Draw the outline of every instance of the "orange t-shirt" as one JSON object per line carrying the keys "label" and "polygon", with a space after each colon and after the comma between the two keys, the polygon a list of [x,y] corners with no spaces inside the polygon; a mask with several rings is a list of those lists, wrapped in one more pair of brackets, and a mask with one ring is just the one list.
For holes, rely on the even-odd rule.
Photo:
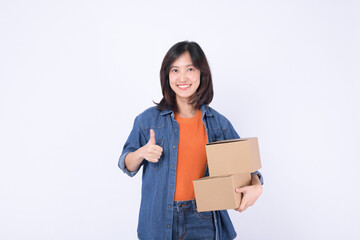
{"label": "orange t-shirt", "polygon": [[202,121],[202,116],[199,108],[195,116],[191,118],[183,118],[176,114],[175,115],[175,119],[179,125],[179,140],[177,158],[176,183],[175,192],[175,201],[182,201],[195,199],[193,184],[193,180],[199,179],[204,176],[207,160],[205,146],[208,141],[204,124]]}

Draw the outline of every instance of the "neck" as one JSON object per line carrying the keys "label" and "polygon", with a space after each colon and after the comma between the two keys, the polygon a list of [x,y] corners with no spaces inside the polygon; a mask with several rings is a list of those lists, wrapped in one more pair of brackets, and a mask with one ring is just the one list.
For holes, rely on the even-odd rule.
{"label": "neck", "polygon": [[177,97],[177,101],[178,113],[181,117],[188,118],[194,117],[196,115],[197,109],[192,105],[188,103],[188,99],[178,99]]}

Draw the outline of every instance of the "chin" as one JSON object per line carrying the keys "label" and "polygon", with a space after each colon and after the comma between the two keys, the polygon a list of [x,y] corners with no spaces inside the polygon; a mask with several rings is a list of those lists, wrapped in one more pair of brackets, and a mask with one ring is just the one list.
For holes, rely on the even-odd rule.
{"label": "chin", "polygon": [[190,100],[188,99],[193,95],[181,95],[177,94],[177,98],[184,99]]}

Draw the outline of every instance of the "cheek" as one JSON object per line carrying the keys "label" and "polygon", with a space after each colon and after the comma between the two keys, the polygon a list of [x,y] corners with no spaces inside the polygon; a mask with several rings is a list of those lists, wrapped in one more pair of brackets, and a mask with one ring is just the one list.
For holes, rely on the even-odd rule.
{"label": "cheek", "polygon": [[191,77],[194,82],[199,83],[200,83],[200,72],[194,72]]}
{"label": "cheek", "polygon": [[170,86],[173,86],[174,84],[174,78],[169,75],[169,82]]}
{"label": "cheek", "polygon": [[174,83],[176,79],[175,74],[171,72],[169,74],[169,81],[170,83]]}
{"label": "cheek", "polygon": [[175,86],[175,82],[174,78],[169,75],[169,83],[170,87],[174,92],[174,89],[176,85]]}

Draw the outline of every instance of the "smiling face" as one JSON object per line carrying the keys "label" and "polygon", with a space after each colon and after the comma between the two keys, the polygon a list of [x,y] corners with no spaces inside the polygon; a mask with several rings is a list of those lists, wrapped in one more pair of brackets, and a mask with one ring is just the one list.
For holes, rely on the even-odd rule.
{"label": "smiling face", "polygon": [[182,101],[188,103],[189,97],[193,95],[196,91],[200,84],[200,74],[201,74],[200,70],[194,67],[189,52],[185,52],[176,59],[172,64],[170,68],[169,79],[171,89],[176,93],[176,98],[177,102]]}

